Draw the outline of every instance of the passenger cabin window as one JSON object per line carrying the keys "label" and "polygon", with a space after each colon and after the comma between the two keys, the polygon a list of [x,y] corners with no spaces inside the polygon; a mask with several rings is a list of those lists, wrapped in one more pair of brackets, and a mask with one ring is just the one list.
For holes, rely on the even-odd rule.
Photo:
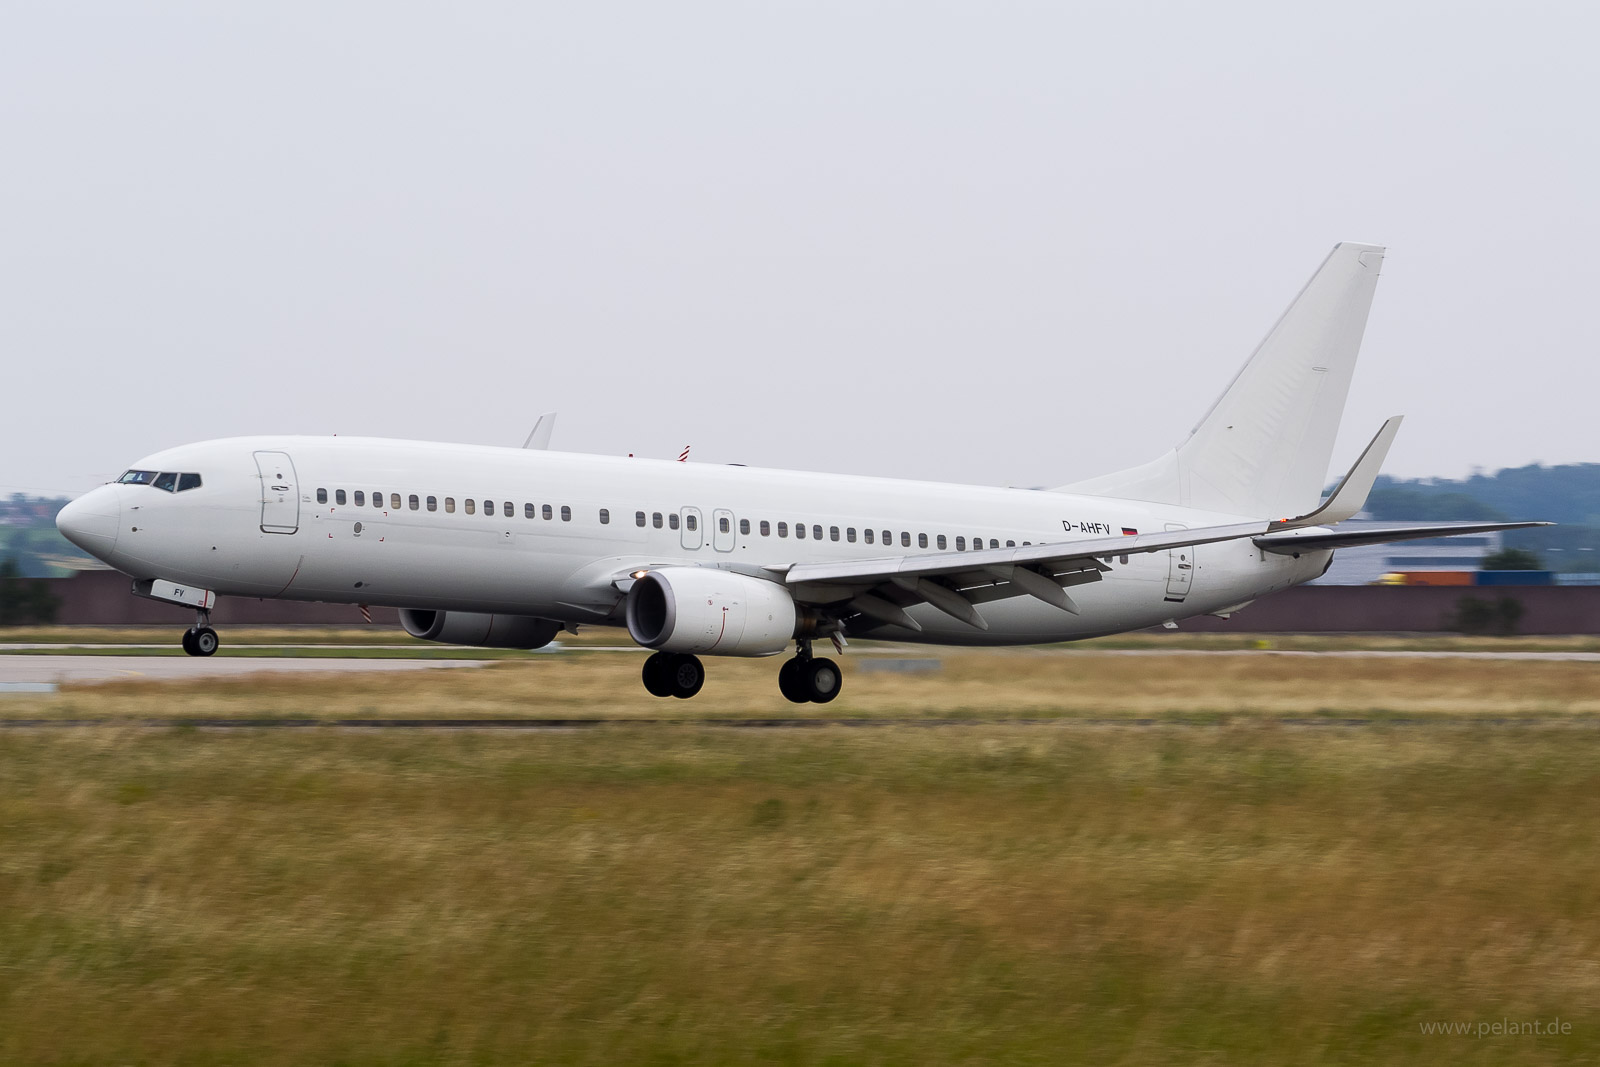
{"label": "passenger cabin window", "polygon": [[[698,527],[697,517],[693,512],[685,516],[685,526],[688,531],[696,531]],[[564,507],[564,514],[566,510]]]}
{"label": "passenger cabin window", "polygon": [[836,526],[830,526],[829,531],[830,540],[837,541],[840,539],[840,529]]}
{"label": "passenger cabin window", "polygon": [[718,520],[719,524],[718,528],[720,533],[730,533],[731,531],[730,519],[721,516]]}
{"label": "passenger cabin window", "polygon": [[157,472],[151,471],[129,470],[119,479],[119,484],[140,484],[147,485],[152,483],[157,476]]}
{"label": "passenger cabin window", "polygon": [[882,544],[886,546],[892,545],[893,541],[892,532],[888,530],[882,530]]}
{"label": "passenger cabin window", "polygon": [[991,538],[989,542],[989,546],[991,549],[995,549],[999,547],[998,539]]}
{"label": "passenger cabin window", "polygon": [[[346,490],[340,489],[335,491],[335,503],[338,505],[346,505]],[[182,482],[180,479],[180,489],[183,488]],[[183,476],[186,478],[189,476]]]}
{"label": "passenger cabin window", "polygon": [[938,534],[936,540],[936,547],[940,550],[945,550],[947,547],[947,543],[946,536],[942,534]]}
{"label": "passenger cabin window", "polygon": [[435,496],[429,495],[426,499],[426,509],[430,512],[436,512],[438,507],[438,502]]}
{"label": "passenger cabin window", "polygon": [[646,526],[647,522],[646,512],[641,511],[636,511],[636,526],[642,528]]}
{"label": "passenger cabin window", "polygon": [[453,514],[456,509],[456,503],[454,497],[444,497],[444,509],[447,514]]}
{"label": "passenger cabin window", "polygon": [[770,536],[771,529],[769,520],[761,520],[759,524],[759,532],[761,536]]}
{"label": "passenger cabin window", "polygon": [[1008,539],[1005,543],[1007,547],[1016,547],[1016,541]]}
{"label": "passenger cabin window", "polygon": [[850,543],[855,543],[857,539],[857,533],[856,528],[852,527],[846,528],[846,540]]}
{"label": "passenger cabin window", "polygon": [[471,498],[464,499],[464,512],[469,515],[475,514],[475,501]]}
{"label": "passenger cabin window", "polygon": [[323,504],[328,503],[328,491],[324,488],[318,488],[316,491],[316,499],[318,503]]}
{"label": "passenger cabin window", "polygon": [[401,510],[401,499],[399,493],[390,493],[390,509],[396,511]]}
{"label": "passenger cabin window", "polygon": [[671,530],[678,530],[680,526],[680,521],[678,513],[670,513],[668,516],[668,525]]}
{"label": "passenger cabin window", "polygon": [[513,502],[509,501],[504,501],[502,507],[502,516],[508,518],[514,517],[515,513],[515,506]]}
{"label": "passenger cabin window", "polygon": [[652,512],[651,522],[654,529],[661,529],[663,525],[663,517],[661,512]]}
{"label": "passenger cabin window", "polygon": [[571,511],[570,506],[563,505],[561,508],[561,517],[562,521],[571,521]]}
{"label": "passenger cabin window", "polygon": [[609,524],[610,520],[610,514],[609,509],[603,508],[599,510],[599,520],[601,524]]}
{"label": "passenger cabin window", "polygon": [[777,533],[780,538],[787,538],[788,534],[788,523],[780,521],[777,525]]}
{"label": "passenger cabin window", "polygon": [[536,506],[532,503],[527,503],[524,507],[524,518],[531,520],[536,518]]}
{"label": "passenger cabin window", "polygon": [[803,539],[806,537],[806,526],[802,523],[796,523],[794,529],[796,538]]}
{"label": "passenger cabin window", "polygon": [[[169,492],[175,492],[178,476],[176,472],[160,472],[152,482],[153,487]],[[321,489],[322,498],[321,502],[326,502],[326,491]]]}
{"label": "passenger cabin window", "polygon": [[739,519],[739,530],[741,534],[748,535],[751,531],[751,525],[749,519]]}
{"label": "passenger cabin window", "polygon": [[927,548],[929,544],[927,533],[918,533],[918,546],[921,548]]}
{"label": "passenger cabin window", "polygon": [[910,532],[901,532],[901,545],[904,547],[910,547],[911,542],[910,537]]}
{"label": "passenger cabin window", "polygon": [[542,518],[545,520],[551,520],[553,517],[553,510],[551,505],[546,504],[542,506]]}
{"label": "passenger cabin window", "polygon": [[812,535],[814,539],[821,540],[823,535],[821,526],[814,524],[812,527]]}
{"label": "passenger cabin window", "polygon": [[863,531],[863,534],[865,543],[870,545],[875,543],[875,535],[873,529],[868,528]]}
{"label": "passenger cabin window", "polygon": [[371,495],[371,500],[373,508],[383,508],[383,495],[381,491],[373,491]]}
{"label": "passenger cabin window", "polygon": [[957,536],[955,539],[955,547],[957,551],[966,551],[966,538],[963,536]]}
{"label": "passenger cabin window", "polygon": [[495,502],[490,499],[485,499],[482,503],[482,510],[485,515],[489,517],[493,517],[495,513]]}
{"label": "passenger cabin window", "polygon": [[414,494],[409,494],[408,501],[409,510],[415,511],[420,509],[420,500],[418,495]]}
{"label": "passenger cabin window", "polygon": [[353,504],[357,506],[365,506],[366,500],[364,491],[356,490],[353,494]]}

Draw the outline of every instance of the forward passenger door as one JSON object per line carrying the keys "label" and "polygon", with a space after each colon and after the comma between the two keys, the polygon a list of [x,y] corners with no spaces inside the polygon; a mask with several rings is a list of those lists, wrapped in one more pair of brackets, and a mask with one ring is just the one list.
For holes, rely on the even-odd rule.
{"label": "forward passenger door", "polygon": [[254,455],[261,481],[262,497],[261,530],[266,533],[293,534],[297,532],[300,505],[296,475],[292,461],[286,453],[274,451],[256,451]]}

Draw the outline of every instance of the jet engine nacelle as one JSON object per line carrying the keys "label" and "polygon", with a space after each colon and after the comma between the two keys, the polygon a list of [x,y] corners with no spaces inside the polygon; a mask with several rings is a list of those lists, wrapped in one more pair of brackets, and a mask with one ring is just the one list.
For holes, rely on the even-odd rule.
{"label": "jet engine nacelle", "polygon": [[409,635],[421,639],[446,643],[490,648],[535,649],[547,644],[564,628],[561,622],[536,617],[496,614],[486,614],[418,609],[400,609],[399,615],[402,626]]}
{"label": "jet engine nacelle", "polygon": [[668,652],[742,656],[764,656],[783,652],[797,631],[797,609],[787,589],[776,583],[715,568],[669,567],[648,572],[633,583],[626,600],[626,620],[630,634],[640,645]]}

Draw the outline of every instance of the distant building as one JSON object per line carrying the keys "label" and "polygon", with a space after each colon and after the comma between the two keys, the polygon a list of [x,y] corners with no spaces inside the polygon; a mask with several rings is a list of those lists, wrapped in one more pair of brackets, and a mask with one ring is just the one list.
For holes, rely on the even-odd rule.
{"label": "distant building", "polygon": [[[1502,535],[1496,532],[1337,549],[1331,568],[1312,585],[1365,585],[1377,582],[1384,574],[1397,571],[1475,571],[1480,569],[1484,557],[1502,548]],[[1352,521],[1348,526],[1357,527],[1360,523]]]}

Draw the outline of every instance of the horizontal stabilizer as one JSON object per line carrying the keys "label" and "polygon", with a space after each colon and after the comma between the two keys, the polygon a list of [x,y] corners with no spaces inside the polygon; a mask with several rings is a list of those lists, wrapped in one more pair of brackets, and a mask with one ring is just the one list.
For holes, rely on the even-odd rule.
{"label": "horizontal stabilizer", "polygon": [[1257,546],[1267,551],[1284,554],[1422,539],[1554,525],[1548,522],[1509,522],[1487,523],[1461,522],[1431,523],[1377,523],[1359,522],[1335,530],[1324,527],[1278,528],[1252,539]]}

